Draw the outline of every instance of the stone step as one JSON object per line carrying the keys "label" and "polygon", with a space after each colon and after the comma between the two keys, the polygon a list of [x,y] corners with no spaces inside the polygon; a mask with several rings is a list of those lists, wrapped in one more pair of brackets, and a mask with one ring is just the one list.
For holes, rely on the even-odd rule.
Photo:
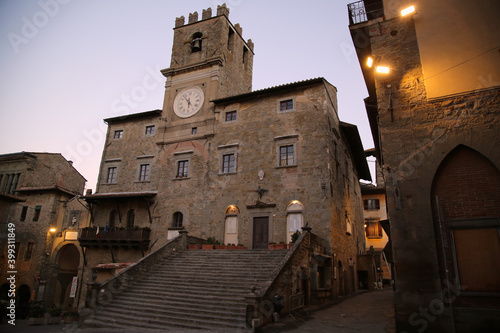
{"label": "stone step", "polygon": [[233,250],[188,250],[179,252],[173,256],[158,262],[150,272],[116,296],[105,306],[101,306],[94,317],[84,323],[96,327],[104,327],[116,329],[146,328],[163,330],[171,327],[183,329],[203,329],[212,328],[216,330],[245,328],[246,306],[245,297],[250,291],[250,287],[254,285],[258,287],[270,279],[273,271],[284,259],[289,250]]}
{"label": "stone step", "polygon": [[119,314],[132,316],[144,319],[150,319],[155,320],[158,318],[184,317],[186,318],[203,320],[206,319],[215,319],[224,321],[231,320],[234,318],[245,318],[245,308],[243,303],[239,308],[239,311],[225,312],[220,312],[208,309],[209,303],[206,309],[197,308],[185,306],[181,308],[177,308],[172,306],[160,306],[160,304],[154,307],[150,306],[140,306],[131,304],[127,305],[116,306],[110,309],[107,309],[103,314],[109,315],[110,314]]}
{"label": "stone step", "polygon": [[[150,299],[148,304],[144,306],[152,310],[150,311],[155,311],[157,307],[166,308],[184,309],[189,310],[193,309],[200,312],[206,311],[213,312],[220,312],[234,314],[238,315],[244,313],[245,305],[244,300],[235,298],[227,301],[218,299],[220,300],[214,303],[214,299],[206,300],[195,299],[187,301],[183,296],[172,296],[159,299]],[[130,307],[135,309],[137,306],[137,298],[124,296],[126,297],[120,298],[120,302],[114,303],[114,308]]]}
{"label": "stone step", "polygon": [[[121,312],[111,308],[104,311],[106,312],[97,313],[93,319],[99,321],[103,322],[104,327],[107,327],[107,321],[111,323],[127,323],[127,326],[131,326],[153,328],[161,328],[162,323],[170,326],[190,328],[198,328],[202,329],[208,326],[213,327],[240,327],[244,325],[245,319],[244,315],[227,318],[219,314],[216,316],[194,316],[178,312],[179,313],[168,313],[166,312],[161,316],[152,315],[147,312],[135,311],[133,313],[127,312]],[[133,320],[130,318],[136,318]]]}
{"label": "stone step", "polygon": [[[246,292],[234,293],[213,292],[206,290],[171,290],[159,291],[148,289],[139,289],[124,293],[115,297],[117,299],[128,296],[132,296],[135,297],[135,301],[142,298],[146,297],[149,299],[156,299],[160,300],[165,298],[174,297],[176,296],[184,300],[200,301],[206,302],[206,300],[210,301],[217,297],[220,301],[231,302],[235,300],[240,300],[244,299]],[[192,298],[196,298],[195,300]]]}

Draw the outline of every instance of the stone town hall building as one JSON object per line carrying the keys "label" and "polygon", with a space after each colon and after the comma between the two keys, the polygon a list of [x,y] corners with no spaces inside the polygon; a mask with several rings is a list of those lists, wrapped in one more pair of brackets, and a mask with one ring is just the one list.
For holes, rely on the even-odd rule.
{"label": "stone town hall building", "polygon": [[[83,230],[79,242],[87,249],[86,259],[90,267],[98,264],[135,262],[149,252],[153,252],[178,235],[180,230],[187,230],[189,235],[205,239],[212,237],[223,244],[242,244],[248,249],[267,249],[269,243],[289,243],[294,232],[307,225],[323,242],[329,257],[329,295],[345,294],[356,289],[356,256],[364,251],[364,232],[359,179],[371,179],[356,126],[341,122],[338,117],[336,88],[323,78],[311,79],[252,92],[253,42],[242,39],[242,29],[228,20],[229,10],[222,4],[213,17],[210,9],[204,10],[200,21],[197,13],[191,14],[186,24],[183,17],[176,19],[170,67],[161,71],[166,78],[163,109],[105,119],[108,127],[96,192],[87,194],[84,198],[89,204],[92,218],[91,227]],[[107,247],[96,233],[114,233],[126,228],[139,230],[135,239],[116,239],[115,246]],[[85,280],[90,281],[90,271],[86,270]]]}

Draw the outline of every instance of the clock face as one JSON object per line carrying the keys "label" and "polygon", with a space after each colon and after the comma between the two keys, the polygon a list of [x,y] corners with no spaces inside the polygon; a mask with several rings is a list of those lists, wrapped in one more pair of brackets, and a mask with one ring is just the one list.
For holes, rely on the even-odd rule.
{"label": "clock face", "polygon": [[175,97],[174,102],[173,108],[176,115],[181,118],[186,118],[192,116],[198,112],[201,108],[203,104],[204,100],[204,94],[202,90],[198,87],[191,87],[193,88],[188,88],[182,91]]}

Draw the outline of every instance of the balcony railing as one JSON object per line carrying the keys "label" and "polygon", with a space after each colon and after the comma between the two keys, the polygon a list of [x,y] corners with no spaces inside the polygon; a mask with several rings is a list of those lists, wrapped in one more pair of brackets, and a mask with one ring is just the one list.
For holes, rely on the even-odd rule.
{"label": "balcony railing", "polygon": [[349,18],[349,24],[352,25],[361,23],[383,16],[383,0],[363,0],[348,4]]}
{"label": "balcony railing", "polygon": [[147,249],[150,241],[150,228],[117,229],[107,230],[107,231],[101,228],[98,233],[96,228],[83,228],[78,239],[82,247],[119,247],[136,248]]}

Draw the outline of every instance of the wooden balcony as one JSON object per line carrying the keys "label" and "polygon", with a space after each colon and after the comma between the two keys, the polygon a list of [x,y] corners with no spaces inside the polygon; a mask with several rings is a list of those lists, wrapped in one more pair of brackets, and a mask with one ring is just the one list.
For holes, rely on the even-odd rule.
{"label": "wooden balcony", "polygon": [[97,228],[82,228],[78,239],[82,247],[101,247],[105,248],[114,247],[135,248],[144,250],[148,248],[150,240],[150,234],[151,232],[149,228],[118,229],[108,230],[104,230],[104,228],[100,228],[99,233],[97,233]]}

